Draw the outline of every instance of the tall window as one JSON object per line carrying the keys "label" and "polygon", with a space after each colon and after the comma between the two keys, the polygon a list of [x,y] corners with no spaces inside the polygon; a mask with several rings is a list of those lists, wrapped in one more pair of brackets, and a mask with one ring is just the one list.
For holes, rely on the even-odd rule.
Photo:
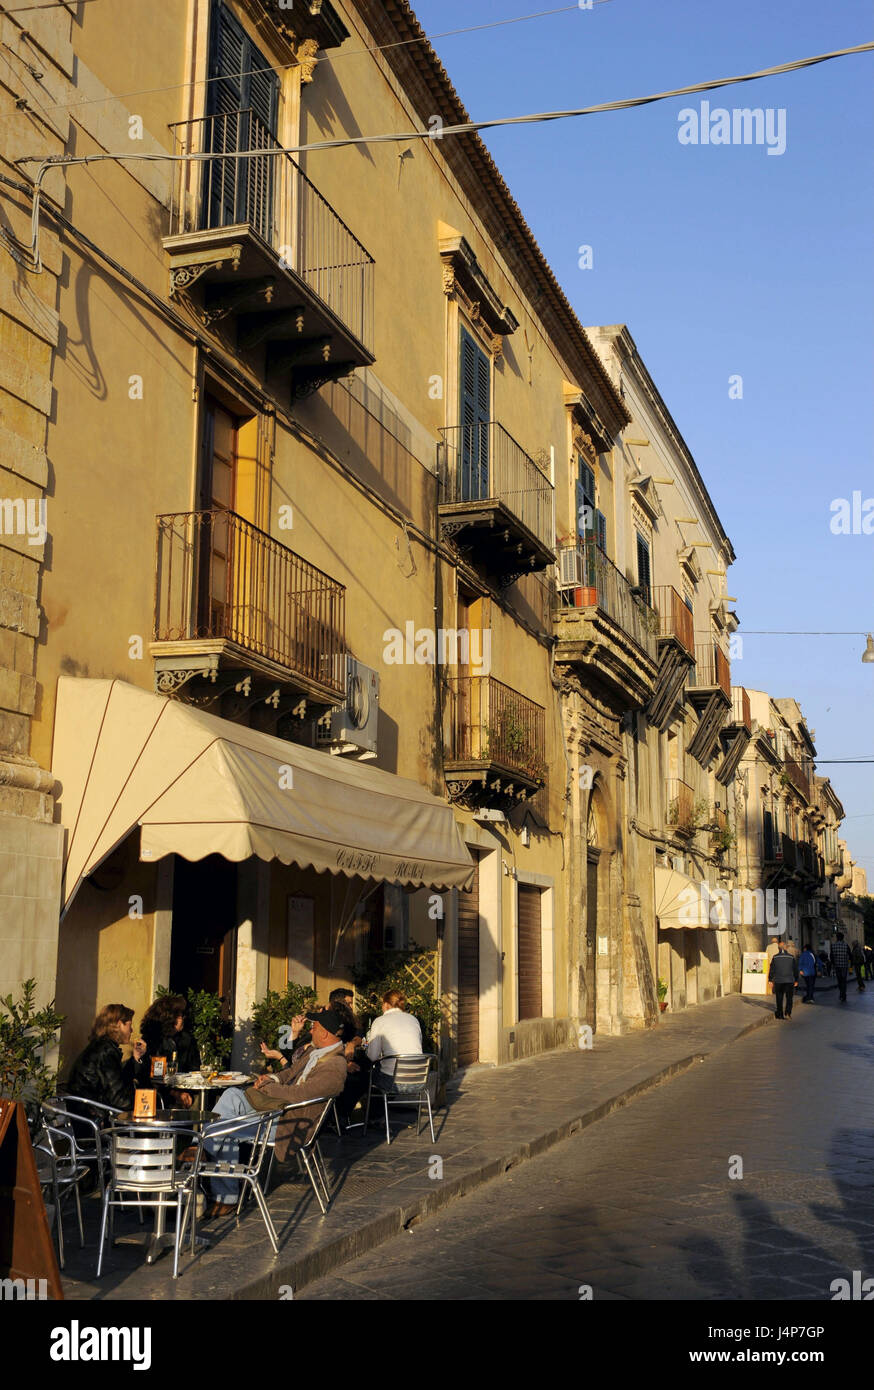
{"label": "tall window", "polygon": [[[206,110],[209,139],[204,144],[213,154],[274,147],[276,143],[279,88],[279,78],[265,55],[255,46],[222,0],[214,0],[211,21],[209,69]],[[273,158],[228,159],[207,162],[205,172],[205,192],[211,227],[245,223],[252,224],[267,241],[272,235]]]}
{"label": "tall window", "polygon": [[460,500],[476,500],[489,498],[490,360],[467,330],[462,327],[460,351],[460,423],[461,427],[460,472]]}
{"label": "tall window", "polygon": [[650,547],[648,540],[636,530],[637,566],[638,584],[642,590],[646,602],[650,603],[651,581]]}

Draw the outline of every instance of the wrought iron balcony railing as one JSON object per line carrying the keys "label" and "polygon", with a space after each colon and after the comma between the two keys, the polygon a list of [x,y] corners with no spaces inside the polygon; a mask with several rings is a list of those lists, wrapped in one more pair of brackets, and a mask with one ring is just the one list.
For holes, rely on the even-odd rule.
{"label": "wrought iron balcony railing", "polygon": [[234,512],[218,509],[163,515],[157,518],[155,642],[189,642],[222,639],[344,697],[345,690],[345,587]]}
{"label": "wrought iron balcony railing", "polygon": [[542,782],[546,776],[545,712],[544,708],[490,676],[448,678],[445,765],[479,763],[495,765],[535,782]]}
{"label": "wrought iron balcony railing", "polygon": [[732,723],[744,726],[748,732],[752,732],[751,707],[748,691],[742,687],[731,687],[732,707]]}
{"label": "wrought iron balcony railing", "polygon": [[627,579],[596,544],[592,537],[574,546],[563,547],[558,551],[559,585],[563,602],[582,608],[597,609],[613,620],[653,661],[657,661],[657,638],[660,626],[659,615],[634,593]]}
{"label": "wrought iron balcony railing", "polygon": [[677,590],[672,586],[657,586],[648,588],[648,600],[660,617],[659,637],[674,637],[691,656],[695,655],[693,614]]}
{"label": "wrought iron balcony railing", "polygon": [[171,235],[247,225],[278,254],[280,263],[298,275],[368,351],[372,350],[374,261],[366,249],[251,109],[208,116],[171,125],[176,154],[186,156],[176,163],[176,182],[170,226]]}
{"label": "wrought iron balcony railing", "polygon": [[500,502],[546,549],[552,549],[552,484],[534,461],[499,423],[493,422],[441,429],[443,444],[440,462],[441,504]]}
{"label": "wrought iron balcony railing", "polygon": [[674,778],[668,780],[666,786],[667,824],[681,832],[689,833],[694,831],[696,823],[696,803],[694,789],[682,779]]}
{"label": "wrought iron balcony railing", "polygon": [[709,643],[695,645],[695,666],[689,675],[689,685],[700,689],[719,688],[727,698],[731,699],[730,667],[728,660],[719,647],[714,644]]}
{"label": "wrought iron balcony railing", "polygon": [[784,760],[784,770],[787,778],[799,793],[809,802],[810,796],[810,784],[808,778],[801,765],[794,759],[787,756]]}

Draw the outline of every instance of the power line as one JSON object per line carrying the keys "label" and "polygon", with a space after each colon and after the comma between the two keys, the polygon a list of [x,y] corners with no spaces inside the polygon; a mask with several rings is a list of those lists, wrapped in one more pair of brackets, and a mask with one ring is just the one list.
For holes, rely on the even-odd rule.
{"label": "power line", "polygon": [[825,630],[821,631],[766,630],[754,630],[742,628],[738,630],[744,635],[836,635],[867,636],[867,632],[846,632]]}
{"label": "power line", "polygon": [[[6,9],[0,10],[0,14],[9,15],[54,8],[63,8],[70,12],[70,0],[45,0],[45,2],[13,9]],[[94,2],[94,0],[75,0],[75,3],[85,4]]]}
{"label": "power line", "polygon": [[[580,12],[580,6],[576,4],[555,9],[546,10],[499,21],[495,21],[446,31],[432,35],[422,35],[382,45],[336,52],[332,55],[324,55],[315,59],[316,64],[330,64],[341,58],[375,54],[403,46],[427,43],[437,39],[467,34],[569,12]],[[143,89],[79,102],[61,103],[39,108],[45,112],[77,108],[85,105],[98,104],[113,100],[121,101],[133,97],[187,89],[193,87],[207,86],[211,83],[223,80],[220,75],[151,89]],[[288,64],[248,69],[245,76],[282,72],[300,66],[296,61]],[[613,0],[592,0],[592,6],[613,3]],[[29,7],[34,9],[58,7],[56,3]],[[2,114],[7,115],[26,114],[20,111],[11,111]],[[7,14],[27,11],[7,11],[0,11]],[[82,0],[83,4],[93,0]]]}
{"label": "power line", "polygon": [[[784,74],[843,57],[874,50],[874,41],[863,44],[812,56],[748,73],[720,79],[715,79],[645,96],[598,104],[586,107],[467,122],[438,129],[418,130],[369,136],[345,137],[305,145],[265,150],[234,152],[234,158],[265,156],[286,153],[301,153],[326,149],[378,143],[394,143],[418,139],[441,139],[448,135],[459,135],[509,126],[544,123],[557,120],[630,109],[657,102]],[[93,158],[159,158],[163,156],[135,155],[104,155]],[[42,162],[42,157],[32,157],[15,163]],[[64,109],[71,109],[88,103],[66,103]],[[112,96],[111,100],[123,100],[122,96]],[[126,96],[149,94],[145,91]],[[61,108],[45,107],[45,111]]]}

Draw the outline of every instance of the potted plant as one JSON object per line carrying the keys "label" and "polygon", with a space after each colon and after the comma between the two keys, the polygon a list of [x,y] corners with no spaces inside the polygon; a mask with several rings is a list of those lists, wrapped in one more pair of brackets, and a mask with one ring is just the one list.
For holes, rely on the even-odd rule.
{"label": "potted plant", "polygon": [[663,978],[659,977],[657,984],[657,993],[659,1004],[659,1008],[661,1012],[665,1012],[668,1007],[667,997],[668,991],[668,987],[667,983]]}
{"label": "potted plant", "polygon": [[46,1062],[46,1055],[53,1047],[64,1017],[55,1011],[53,1002],[38,1010],[34,1008],[36,981],[28,978],[21,986],[20,998],[16,1001],[11,994],[0,1000],[0,1096],[6,1099],[24,1101],[30,1120],[37,1111],[39,1102],[56,1093],[60,1058],[53,1067]]}
{"label": "potted plant", "polygon": [[207,991],[197,991],[190,995],[188,1001],[192,1035],[200,1051],[202,1065],[220,1068],[230,1056],[232,1048],[232,1033],[230,1025],[226,1019],[221,996]]}
{"label": "potted plant", "polygon": [[[252,1007],[251,1022],[251,1039],[254,1044],[264,1042],[271,1048],[279,1047],[281,1029],[289,1028],[295,1017],[312,1009],[317,1000],[317,993],[310,987],[289,981],[284,992],[269,989],[263,999]],[[281,1069],[281,1064],[276,1064],[273,1069]]]}

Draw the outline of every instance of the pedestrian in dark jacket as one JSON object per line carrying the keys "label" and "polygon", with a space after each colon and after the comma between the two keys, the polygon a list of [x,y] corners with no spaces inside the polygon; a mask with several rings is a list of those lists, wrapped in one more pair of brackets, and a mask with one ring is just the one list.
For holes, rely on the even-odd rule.
{"label": "pedestrian in dark jacket", "polygon": [[847,980],[850,958],[849,951],[842,932],[838,932],[835,939],[831,944],[831,958],[838,984],[840,1002],[847,1003],[846,994]]}
{"label": "pedestrian in dark jacket", "polygon": [[119,1004],[110,1004],[103,1009],[94,1020],[88,1044],[73,1064],[68,1081],[68,1093],[123,1110],[132,1110],[136,1085],[145,1078],[146,1069],[141,1061],[147,1049],[144,1042],[133,1043],[133,1056],[125,1063],[122,1059],[122,1046],[130,1043],[134,1010]]}
{"label": "pedestrian in dark jacket", "polygon": [[864,992],[865,986],[863,975],[865,964],[865,953],[860,943],[857,941],[853,944],[851,956],[856,975],[858,992]]}
{"label": "pedestrian in dark jacket", "polygon": [[798,979],[799,969],[797,958],[788,952],[781,940],[777,952],[771,960],[768,979],[773,983],[776,1004],[775,1015],[776,1019],[791,1018],[795,986]]}

